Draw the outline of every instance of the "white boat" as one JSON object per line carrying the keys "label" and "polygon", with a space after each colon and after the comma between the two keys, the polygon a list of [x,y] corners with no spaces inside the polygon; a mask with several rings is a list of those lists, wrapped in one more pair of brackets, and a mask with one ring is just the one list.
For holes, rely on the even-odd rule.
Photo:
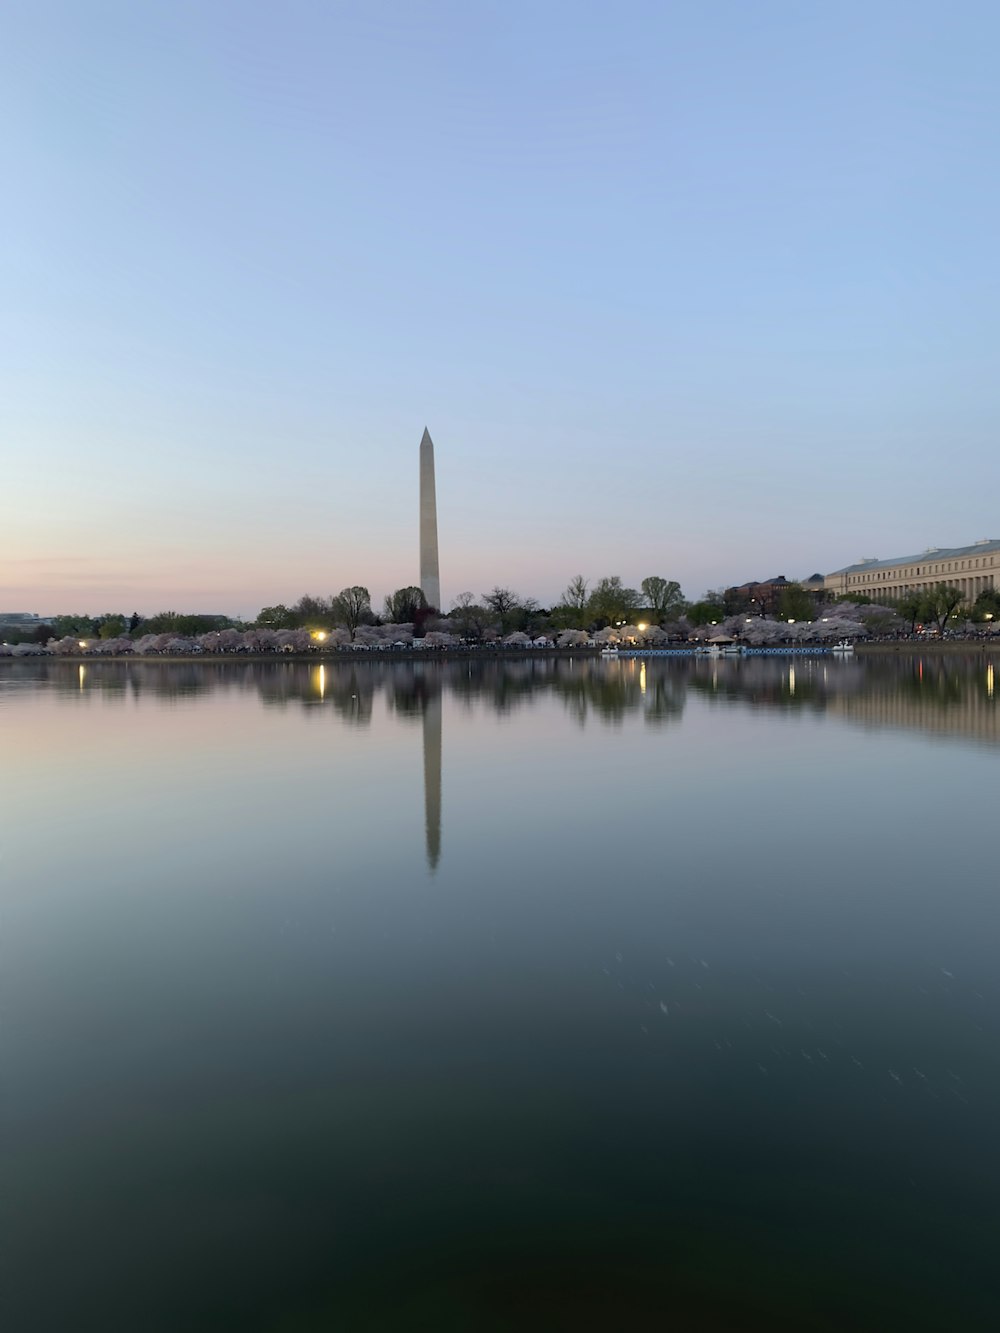
{"label": "white boat", "polygon": [[726,644],[711,644],[695,647],[695,655],[714,658],[736,656],[742,656],[742,645],[730,643]]}
{"label": "white boat", "polygon": [[854,655],[854,646],[851,641],[844,639],[833,645],[831,650],[833,654],[843,656]]}
{"label": "white boat", "polygon": [[619,650],[617,646],[605,646],[602,650],[600,656],[603,658],[615,658],[619,657]]}

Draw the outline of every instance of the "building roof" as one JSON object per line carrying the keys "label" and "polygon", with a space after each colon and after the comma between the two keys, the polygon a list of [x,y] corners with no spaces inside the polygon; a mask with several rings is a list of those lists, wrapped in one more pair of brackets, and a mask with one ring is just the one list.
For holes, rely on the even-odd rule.
{"label": "building roof", "polygon": [[764,587],[785,586],[790,582],[782,575],[776,577],[763,580],[752,580],[743,584],[734,586],[733,588],[727,588],[726,591],[738,591],[751,590],[755,588]]}
{"label": "building roof", "polygon": [[945,548],[931,547],[918,554],[884,560],[874,558],[860,561],[833,572],[836,575],[890,568],[911,564],[923,564],[959,558],[1000,552],[1000,539],[983,539],[971,545],[959,548]]}

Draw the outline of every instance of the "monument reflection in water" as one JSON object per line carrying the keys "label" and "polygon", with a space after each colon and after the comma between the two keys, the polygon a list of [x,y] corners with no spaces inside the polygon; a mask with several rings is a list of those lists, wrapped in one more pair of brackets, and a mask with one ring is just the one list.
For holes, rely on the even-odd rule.
{"label": "monument reflection in water", "polygon": [[993,1326],[992,1247],[999,1193],[996,933],[1000,930],[992,842],[1000,729],[989,658],[609,662],[538,657],[515,660],[134,663],[5,662],[0,669],[0,726],[7,761],[0,817],[4,1199],[5,1302],[12,1329],[164,1330],[732,1328],[973,1329]]}
{"label": "monument reflection in water", "polygon": [[423,715],[424,781],[425,803],[425,822],[428,864],[432,870],[436,868],[441,854],[442,719],[441,696],[439,691],[432,694],[425,702]]}

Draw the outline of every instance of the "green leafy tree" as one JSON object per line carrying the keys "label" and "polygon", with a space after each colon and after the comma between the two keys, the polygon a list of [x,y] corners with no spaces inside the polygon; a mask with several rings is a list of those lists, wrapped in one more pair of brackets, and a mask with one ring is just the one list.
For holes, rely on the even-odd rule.
{"label": "green leafy tree", "polygon": [[815,605],[812,596],[800,586],[794,583],[782,588],[779,598],[778,607],[778,614],[780,619],[812,622],[815,617]]}
{"label": "green leafy tree", "polygon": [[917,624],[933,617],[926,592],[920,591],[913,591],[902,596],[895,602],[895,609],[900,616],[909,623],[909,633],[914,634]]}
{"label": "green leafy tree", "polygon": [[1000,590],[994,589],[985,589],[978,594],[973,606],[971,618],[980,623],[995,620],[1000,620]]}
{"label": "green leafy tree", "polygon": [[[299,621],[295,611],[282,604],[262,608],[257,618],[256,625],[275,630],[292,629],[299,627]],[[148,629],[148,623],[143,627],[146,632],[157,632]]]}
{"label": "green leafy tree", "polygon": [[722,592],[710,590],[699,601],[690,605],[685,612],[686,618],[692,626],[700,626],[720,621],[726,617],[725,606]]}
{"label": "green leafy tree", "polygon": [[936,622],[939,630],[943,635],[948,619],[960,608],[965,595],[957,588],[952,585],[942,584],[936,586],[931,590],[928,601],[928,608],[932,617]]}
{"label": "green leafy tree", "polygon": [[54,617],[52,621],[53,637],[59,639],[67,637],[91,637],[96,631],[95,621],[91,617],[84,615],[71,615],[65,614]]}
{"label": "green leafy tree", "polygon": [[619,575],[605,577],[599,580],[589,598],[588,609],[592,621],[602,621],[605,625],[627,620],[632,612],[641,607],[642,599],[637,590],[625,587]]}
{"label": "green leafy tree", "polygon": [[124,616],[120,614],[107,614],[100,618],[101,623],[98,628],[98,635],[101,640],[110,640],[123,636],[126,631],[126,621]]}
{"label": "green leafy tree", "polygon": [[383,614],[386,622],[400,624],[414,623],[418,612],[427,608],[427,601],[421,588],[413,585],[398,589],[385,597]]}
{"label": "green leafy tree", "polygon": [[190,637],[227,627],[230,622],[227,617],[198,614],[179,613],[175,611],[164,611],[149,617],[141,623],[141,634],[160,634],[169,633],[182,637]]}
{"label": "green leafy tree", "polygon": [[660,576],[651,576],[642,580],[641,590],[653,621],[658,624],[665,621],[677,619],[683,612],[686,605],[678,582],[664,579]]}

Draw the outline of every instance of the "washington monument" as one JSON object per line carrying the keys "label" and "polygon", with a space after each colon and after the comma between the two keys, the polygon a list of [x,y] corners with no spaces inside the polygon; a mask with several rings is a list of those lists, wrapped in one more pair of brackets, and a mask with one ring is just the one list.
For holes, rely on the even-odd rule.
{"label": "washington monument", "polygon": [[433,443],[426,426],[420,444],[420,586],[428,605],[440,611],[441,603],[439,570],[434,453]]}

